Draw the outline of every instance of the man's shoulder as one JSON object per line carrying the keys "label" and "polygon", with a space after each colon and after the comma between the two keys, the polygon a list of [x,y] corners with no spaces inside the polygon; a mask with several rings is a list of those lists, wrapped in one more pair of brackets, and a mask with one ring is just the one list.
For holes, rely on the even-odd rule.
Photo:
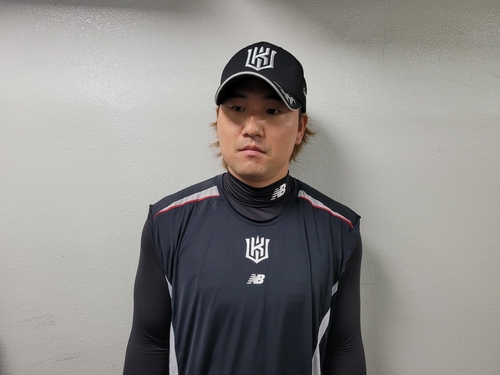
{"label": "man's shoulder", "polygon": [[206,199],[218,197],[219,195],[219,191],[217,185],[217,178],[220,176],[215,176],[211,178],[184,188],[163,198],[151,206],[151,212],[154,218],[155,217],[174,208],[183,206],[193,202],[201,201]]}
{"label": "man's shoulder", "polygon": [[296,179],[298,186],[298,198],[302,198],[315,208],[324,210],[337,217],[349,223],[351,227],[356,225],[360,218],[360,216],[353,210],[347,206],[331,198],[323,193],[300,180]]}

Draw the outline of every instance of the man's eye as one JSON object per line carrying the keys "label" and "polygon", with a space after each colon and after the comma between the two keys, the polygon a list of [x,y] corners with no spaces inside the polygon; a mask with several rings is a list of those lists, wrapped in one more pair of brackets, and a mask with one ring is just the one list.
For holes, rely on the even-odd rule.
{"label": "man's eye", "polygon": [[244,108],[240,106],[231,106],[231,109],[237,112],[241,112],[244,111]]}
{"label": "man's eye", "polygon": [[276,109],[268,109],[267,108],[266,113],[271,115],[275,115],[280,113],[280,111]]}

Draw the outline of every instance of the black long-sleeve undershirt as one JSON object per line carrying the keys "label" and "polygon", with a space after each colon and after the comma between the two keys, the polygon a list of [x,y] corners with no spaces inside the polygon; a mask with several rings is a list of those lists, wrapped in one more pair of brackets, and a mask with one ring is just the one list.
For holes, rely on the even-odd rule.
{"label": "black long-sleeve undershirt", "polygon": [[366,367],[364,351],[361,334],[360,319],[360,275],[362,252],[362,244],[361,237],[359,237],[356,248],[347,262],[344,271],[340,276],[339,287],[336,297],[335,308],[332,313],[330,321],[330,326],[327,341],[327,352],[324,359],[323,370],[324,375],[362,375],[366,374]]}
{"label": "black long-sleeve undershirt", "polygon": [[131,333],[127,348],[124,369],[124,375],[164,375],[169,373],[169,342],[171,318],[171,302],[165,277],[154,254],[154,244],[152,234],[150,216],[143,227],[140,256],[134,289],[134,313]]}

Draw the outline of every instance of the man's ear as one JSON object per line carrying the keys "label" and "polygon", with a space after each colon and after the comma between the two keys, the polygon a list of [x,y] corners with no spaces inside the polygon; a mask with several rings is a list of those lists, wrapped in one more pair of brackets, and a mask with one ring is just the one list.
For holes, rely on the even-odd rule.
{"label": "man's ear", "polygon": [[308,115],[305,113],[303,113],[300,117],[299,123],[298,126],[298,131],[295,144],[297,145],[301,143],[308,123]]}

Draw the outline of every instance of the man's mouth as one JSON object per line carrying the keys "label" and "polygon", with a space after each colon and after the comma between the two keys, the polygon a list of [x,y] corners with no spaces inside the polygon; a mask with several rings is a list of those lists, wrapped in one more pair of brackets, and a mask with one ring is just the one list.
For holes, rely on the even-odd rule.
{"label": "man's mouth", "polygon": [[249,153],[255,152],[256,153],[264,153],[264,151],[259,147],[255,145],[247,145],[240,149],[240,151],[246,151]]}

